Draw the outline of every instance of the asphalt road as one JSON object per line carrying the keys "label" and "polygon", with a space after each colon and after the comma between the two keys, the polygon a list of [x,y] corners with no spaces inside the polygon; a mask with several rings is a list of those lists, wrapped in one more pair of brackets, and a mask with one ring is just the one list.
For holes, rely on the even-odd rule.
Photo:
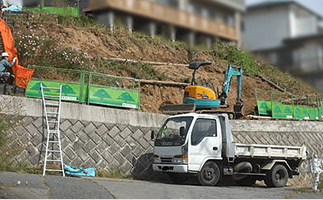
{"label": "asphalt road", "polygon": [[313,199],[323,199],[323,193],[317,193],[311,192],[297,194],[297,188],[288,187],[282,188],[269,188],[260,185],[251,187],[233,186],[223,186],[207,187],[194,184],[180,184],[162,183],[133,180],[127,180],[100,178],[84,178],[51,176],[45,176],[30,174],[22,174],[7,172],[2,172],[0,175],[0,198],[5,199],[81,199],[110,199],[114,198],[121,199],[206,199],[282,199],[286,198]]}

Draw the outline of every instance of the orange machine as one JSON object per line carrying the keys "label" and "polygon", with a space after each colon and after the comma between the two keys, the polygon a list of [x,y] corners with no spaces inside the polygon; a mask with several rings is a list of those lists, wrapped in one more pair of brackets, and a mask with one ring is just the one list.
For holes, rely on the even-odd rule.
{"label": "orange machine", "polygon": [[195,85],[190,85],[185,88],[184,98],[187,97],[192,97],[196,99],[200,99],[215,100],[217,99],[216,96],[215,92],[212,89],[201,86]]}

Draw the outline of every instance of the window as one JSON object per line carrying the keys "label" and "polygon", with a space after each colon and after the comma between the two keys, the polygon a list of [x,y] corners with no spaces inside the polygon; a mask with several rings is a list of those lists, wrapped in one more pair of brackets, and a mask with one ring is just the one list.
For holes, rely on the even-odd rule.
{"label": "window", "polygon": [[202,16],[202,12],[203,8],[201,5],[194,3],[192,3],[188,5],[188,11],[195,14]]}
{"label": "window", "polygon": [[216,10],[212,8],[213,9],[207,8],[206,9],[207,17],[214,20],[215,18],[216,20]]}
{"label": "window", "polygon": [[177,0],[156,0],[157,3],[159,3],[170,6],[176,8],[180,7],[179,6],[179,4]]}
{"label": "window", "polygon": [[192,145],[196,145],[200,143],[205,137],[215,137],[217,136],[216,127],[216,121],[211,119],[197,119],[194,126],[191,137],[191,143]]}
{"label": "window", "polygon": [[222,14],[223,22],[226,23],[227,25],[234,26],[235,24],[235,22],[234,15],[230,13],[224,13]]}
{"label": "window", "polygon": [[[158,133],[155,143],[156,146],[178,146],[183,145],[186,139],[186,135],[189,128],[193,119],[193,117],[176,117],[172,118],[169,118],[161,128],[159,132]],[[183,134],[182,136],[180,131],[183,127],[184,132],[184,136]]]}

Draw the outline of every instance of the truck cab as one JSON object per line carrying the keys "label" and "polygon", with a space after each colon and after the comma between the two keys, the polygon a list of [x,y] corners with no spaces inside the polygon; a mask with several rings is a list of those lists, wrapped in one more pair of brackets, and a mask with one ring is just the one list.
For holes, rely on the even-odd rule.
{"label": "truck cab", "polygon": [[254,184],[256,180],[264,180],[267,185],[271,187],[281,187],[285,185],[288,178],[298,174],[298,168],[302,161],[306,159],[305,147],[284,146],[253,144],[240,144],[233,142],[229,119],[227,114],[207,114],[187,113],[168,117],[156,135],[153,131],[151,137],[154,142],[154,161],[152,166],[154,171],[163,172],[167,174],[197,174],[199,182],[203,185],[216,185],[224,175],[232,176],[235,181],[244,185]]}
{"label": "truck cab", "polygon": [[[203,115],[196,117],[191,114],[185,114],[174,117],[171,117],[167,119],[157,135],[155,140],[154,157],[154,163],[153,168],[161,171],[185,173],[189,171],[199,171],[200,163],[209,159],[222,160],[221,153],[222,146],[221,139],[221,131],[218,117],[213,115]],[[207,136],[207,140],[203,139]]]}

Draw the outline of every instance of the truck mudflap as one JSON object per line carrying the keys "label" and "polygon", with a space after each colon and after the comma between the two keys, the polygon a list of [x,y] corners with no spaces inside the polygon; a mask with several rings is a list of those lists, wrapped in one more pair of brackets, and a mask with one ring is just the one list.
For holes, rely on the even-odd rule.
{"label": "truck mudflap", "polygon": [[153,169],[154,171],[165,172],[183,173],[187,173],[188,171],[188,166],[186,165],[182,165],[166,164],[153,164]]}
{"label": "truck mudflap", "polygon": [[299,169],[295,169],[293,170],[292,171],[292,175],[300,175]]}

